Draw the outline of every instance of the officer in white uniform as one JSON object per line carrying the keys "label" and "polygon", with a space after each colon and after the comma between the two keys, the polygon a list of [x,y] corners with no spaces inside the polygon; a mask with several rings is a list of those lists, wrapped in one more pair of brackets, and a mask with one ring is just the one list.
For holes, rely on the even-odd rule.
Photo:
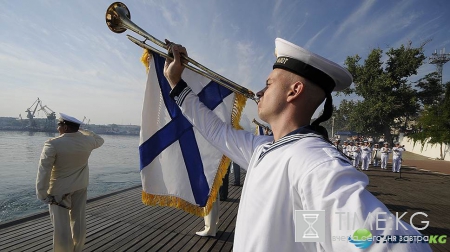
{"label": "officer in white uniform", "polygon": [[78,129],[82,122],[73,117],[60,113],[60,117],[57,128],[60,135],[45,142],[40,158],[36,182],[36,190],[37,198],[50,205],[49,206],[50,217],[54,228],[53,235],[53,241],[54,251],[82,251],[85,242],[86,234],[86,227],[85,210],[87,195],[87,189],[89,178],[89,171],[88,160],[92,150],[101,146],[105,142],[102,138],[91,131]]}
{"label": "officer in white uniform", "polygon": [[371,156],[371,149],[369,145],[368,141],[364,141],[364,145],[361,146],[361,156],[362,164],[361,169],[364,170],[368,170],[369,164],[369,160]]}
{"label": "officer in white uniform", "polygon": [[[344,68],[307,50],[282,39],[275,39],[277,58],[264,89],[256,94],[259,98],[258,113],[260,119],[270,124],[274,136],[256,136],[249,132],[234,129],[219,118],[202,103],[181,77],[184,68],[180,54],[187,54],[186,49],[180,45],[170,44],[170,48],[174,55],[174,60],[166,60],[165,75],[172,89],[171,96],[179,106],[184,115],[202,134],[211,143],[247,171],[238,211],[233,248],[234,252],[247,251],[361,251],[348,241],[332,241],[333,236],[351,235],[355,230],[342,230],[336,212],[347,212],[366,228],[375,227],[375,220],[367,217],[382,212],[389,212],[388,208],[365,189],[368,183],[367,176],[353,168],[350,161],[329,142],[326,130],[318,124],[332,117],[332,99],[331,92],[347,88],[352,82],[352,77]],[[324,217],[326,221],[326,235],[323,242],[295,242],[295,210],[324,210]],[[397,218],[382,220],[384,228],[370,231],[373,236],[384,235],[421,235],[405,222],[406,230],[402,227],[395,231]],[[372,243],[369,251],[389,250],[394,251],[431,251],[428,244]],[[324,113],[310,125],[311,117],[325,98]],[[347,217],[343,216],[342,223],[347,223]]]}
{"label": "officer in white uniform", "polygon": [[355,144],[356,145],[352,146],[353,161],[353,166],[356,168],[358,168],[361,160],[361,153],[360,142],[355,142]]}
{"label": "officer in white uniform", "polygon": [[342,148],[342,152],[346,155],[348,156],[347,148],[348,144],[348,141],[345,140],[343,143]]}
{"label": "officer in white uniform", "polygon": [[395,145],[396,146],[392,148],[393,157],[392,168],[392,172],[396,172],[396,173],[400,172],[401,167],[402,155],[403,151],[405,151],[404,147],[399,145],[401,144],[398,142],[396,142]]}
{"label": "officer in white uniform", "polygon": [[353,141],[350,141],[348,145],[347,146],[347,156],[349,157],[353,157],[353,145],[354,145]]}
{"label": "officer in white uniform", "polygon": [[385,142],[383,147],[382,147],[380,151],[381,151],[381,169],[387,169],[387,163],[389,158],[389,154],[391,151],[389,147],[388,149],[389,144],[386,142]]}

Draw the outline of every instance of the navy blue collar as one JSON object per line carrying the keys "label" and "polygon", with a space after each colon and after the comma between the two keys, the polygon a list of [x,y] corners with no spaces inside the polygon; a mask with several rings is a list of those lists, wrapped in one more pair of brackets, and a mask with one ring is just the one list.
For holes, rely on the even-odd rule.
{"label": "navy blue collar", "polygon": [[320,134],[313,130],[311,126],[307,125],[308,126],[303,126],[295,130],[284,136],[276,141],[266,144],[263,147],[263,149],[258,159],[259,162],[267,153],[271,152],[271,151],[283,146],[296,141],[305,137],[311,137],[311,136],[323,138]]}

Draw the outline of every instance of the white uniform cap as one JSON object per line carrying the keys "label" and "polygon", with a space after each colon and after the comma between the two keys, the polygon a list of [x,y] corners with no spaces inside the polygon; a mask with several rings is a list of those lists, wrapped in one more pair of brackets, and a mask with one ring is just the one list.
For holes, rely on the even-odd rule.
{"label": "white uniform cap", "polygon": [[59,113],[60,115],[60,116],[59,120],[61,121],[68,122],[81,125],[82,123],[81,121],[71,116],[69,116],[63,113]]}
{"label": "white uniform cap", "polygon": [[285,40],[277,37],[275,41],[277,59],[273,67],[274,68],[281,68],[299,75],[311,81],[325,90],[326,93],[330,93],[333,91],[340,91],[350,86],[352,82],[352,76],[346,69],[335,63],[303,48]]}

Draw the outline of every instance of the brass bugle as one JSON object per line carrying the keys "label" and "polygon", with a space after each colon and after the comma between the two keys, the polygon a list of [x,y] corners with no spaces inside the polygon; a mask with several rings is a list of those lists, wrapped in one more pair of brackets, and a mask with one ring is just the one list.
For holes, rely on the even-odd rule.
{"label": "brass bugle", "polygon": [[[130,13],[126,5],[120,2],[113,2],[108,8],[106,12],[106,23],[110,30],[116,33],[122,33],[128,29],[140,35],[146,39],[141,41],[128,34],[126,37],[139,46],[154,52],[167,59],[174,60],[170,55],[155,48],[145,43],[147,39],[166,50],[171,46],[154,37],[131,21]],[[209,69],[186,55],[181,55],[186,63],[182,63],[185,67],[197,73],[210,79],[234,92],[240,93],[246,97],[253,100],[258,103],[259,99],[252,91],[236,83]]]}

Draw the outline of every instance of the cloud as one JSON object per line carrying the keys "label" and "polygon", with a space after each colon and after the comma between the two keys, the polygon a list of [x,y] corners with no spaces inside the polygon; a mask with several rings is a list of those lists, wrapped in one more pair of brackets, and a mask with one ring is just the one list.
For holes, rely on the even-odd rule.
{"label": "cloud", "polygon": [[355,24],[357,24],[367,17],[367,14],[376,2],[376,0],[366,0],[368,1],[363,1],[359,8],[355,11],[342,22],[339,28],[335,33],[333,37],[333,41],[334,40],[338,37],[345,31],[346,31],[350,30],[354,28]]}
{"label": "cloud", "polygon": [[309,48],[314,44],[318,37],[320,37],[320,36],[324,31],[328,29],[329,25],[328,25],[324,27],[310,39],[305,43],[305,48]]}

